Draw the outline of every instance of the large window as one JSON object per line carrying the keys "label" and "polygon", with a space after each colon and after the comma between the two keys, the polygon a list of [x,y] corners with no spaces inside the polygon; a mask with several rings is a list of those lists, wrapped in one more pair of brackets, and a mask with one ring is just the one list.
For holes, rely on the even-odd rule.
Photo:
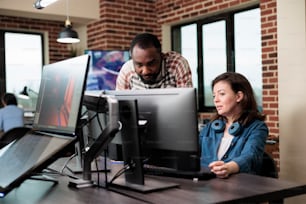
{"label": "large window", "polygon": [[250,9],[237,11],[224,14],[201,20],[187,24],[176,26],[172,28],[172,34],[173,38],[172,45],[173,50],[180,52],[188,60],[192,70],[193,82],[198,91],[198,105],[200,111],[209,111],[214,109],[211,87],[211,81],[218,75],[227,71],[233,71],[238,72],[246,76],[253,86],[259,106],[262,106],[262,77],[261,54],[261,40],[260,17],[260,8],[252,8]]}
{"label": "large window", "polygon": [[[27,110],[31,111],[35,109],[37,97],[39,89],[41,75],[43,62],[43,41],[42,34],[31,33],[27,33],[4,31],[0,31],[1,51],[0,56],[1,54],[1,87],[2,85],[1,93],[6,92],[14,93],[18,100],[18,105],[22,107],[27,111]],[[24,89],[27,93],[27,96],[20,94]]]}

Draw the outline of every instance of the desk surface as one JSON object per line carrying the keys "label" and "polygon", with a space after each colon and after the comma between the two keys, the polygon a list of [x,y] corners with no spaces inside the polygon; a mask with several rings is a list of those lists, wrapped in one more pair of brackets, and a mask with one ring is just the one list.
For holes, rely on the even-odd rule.
{"label": "desk surface", "polygon": [[140,197],[145,200],[150,201],[153,203],[167,203],[171,200],[171,203],[237,203],[241,202],[244,203],[250,203],[280,200],[289,197],[304,194],[306,193],[306,184],[298,184],[291,182],[270,178],[261,177],[247,174],[236,174],[238,175],[233,175],[228,179],[220,179],[216,178],[204,181],[194,182],[191,180],[170,178],[165,178],[162,180],[168,180],[172,182],[176,182],[181,185],[179,188],[171,189],[159,192],[155,192],[144,194],[122,189],[117,189],[119,192],[127,194],[134,197]]}
{"label": "desk surface", "polygon": [[[220,179],[216,178],[202,181],[195,182],[188,179],[184,179],[150,176],[150,178],[178,183],[180,187],[145,194],[125,189],[112,187],[108,190],[100,187],[93,187],[78,189],[68,188],[68,177],[62,176],[57,176],[58,184],[51,182],[35,180],[27,180],[8,194],[5,198],[0,199],[0,203],[12,203],[16,204],[21,203],[25,204],[29,203],[33,204],[40,203],[63,203],[67,204],[96,203],[123,203],[127,204],[131,203],[135,204],[140,203],[218,203],[259,202],[270,200],[277,200],[306,193],[306,184],[299,184],[292,182],[276,179],[257,176],[246,174],[236,174],[227,179]],[[100,178],[104,178],[103,173],[100,173]],[[92,174],[97,176],[97,173]]]}

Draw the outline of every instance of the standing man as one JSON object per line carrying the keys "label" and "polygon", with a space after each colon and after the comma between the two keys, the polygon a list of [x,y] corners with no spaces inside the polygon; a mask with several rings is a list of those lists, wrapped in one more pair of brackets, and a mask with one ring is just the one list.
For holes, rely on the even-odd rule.
{"label": "standing man", "polygon": [[144,33],[136,36],[132,41],[130,47],[130,54],[132,59],[125,63],[122,67],[117,78],[116,85],[116,90],[137,89],[166,88],[193,87],[191,72],[188,61],[178,53],[172,51],[165,53],[161,53],[161,46],[160,42],[156,36],[148,33]]}

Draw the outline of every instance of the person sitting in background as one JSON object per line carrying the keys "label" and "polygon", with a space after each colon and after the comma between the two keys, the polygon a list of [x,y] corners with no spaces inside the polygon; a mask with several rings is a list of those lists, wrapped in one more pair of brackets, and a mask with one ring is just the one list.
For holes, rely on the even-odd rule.
{"label": "person sitting in background", "polygon": [[24,110],[18,107],[17,104],[17,100],[14,94],[10,93],[5,93],[1,99],[3,106],[0,110],[0,130],[3,132],[1,133],[6,132],[11,129],[16,127],[20,127],[24,126]]}
{"label": "person sitting in background", "polygon": [[188,61],[178,53],[172,51],[165,53],[161,53],[161,46],[160,42],[156,36],[148,33],[144,33],[136,36],[132,41],[130,47],[130,54],[132,59],[126,62],[122,67],[116,81],[116,90],[137,89],[163,88],[178,87],[192,87],[192,81],[191,70]]}
{"label": "person sitting in background", "polygon": [[227,178],[229,175],[240,172],[255,174],[259,173],[261,167],[265,144],[269,132],[267,126],[264,121],[266,117],[258,111],[254,94],[251,86],[248,80],[242,74],[231,72],[226,72],[216,77],[212,82],[214,104],[217,112],[212,119],[200,132],[201,156],[201,166],[207,167],[220,178]]}

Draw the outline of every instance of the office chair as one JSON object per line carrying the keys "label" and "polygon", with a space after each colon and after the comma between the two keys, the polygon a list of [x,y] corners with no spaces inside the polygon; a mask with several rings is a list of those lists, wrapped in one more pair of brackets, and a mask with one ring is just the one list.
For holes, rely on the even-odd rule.
{"label": "office chair", "polygon": [[263,159],[262,167],[260,172],[259,175],[274,178],[278,178],[278,170],[275,162],[273,158],[266,152],[264,152]]}
{"label": "office chair", "polygon": [[[267,177],[276,178],[278,178],[278,170],[274,159],[266,152],[264,152],[263,157],[263,161],[261,170],[259,174],[259,175]],[[278,200],[276,200],[267,202],[267,204],[283,204],[284,202],[283,198]]]}
{"label": "office chair", "polygon": [[9,144],[16,139],[17,139],[25,135],[27,132],[31,130],[30,128],[26,127],[17,127],[9,130],[2,135],[0,139],[0,149]]}

